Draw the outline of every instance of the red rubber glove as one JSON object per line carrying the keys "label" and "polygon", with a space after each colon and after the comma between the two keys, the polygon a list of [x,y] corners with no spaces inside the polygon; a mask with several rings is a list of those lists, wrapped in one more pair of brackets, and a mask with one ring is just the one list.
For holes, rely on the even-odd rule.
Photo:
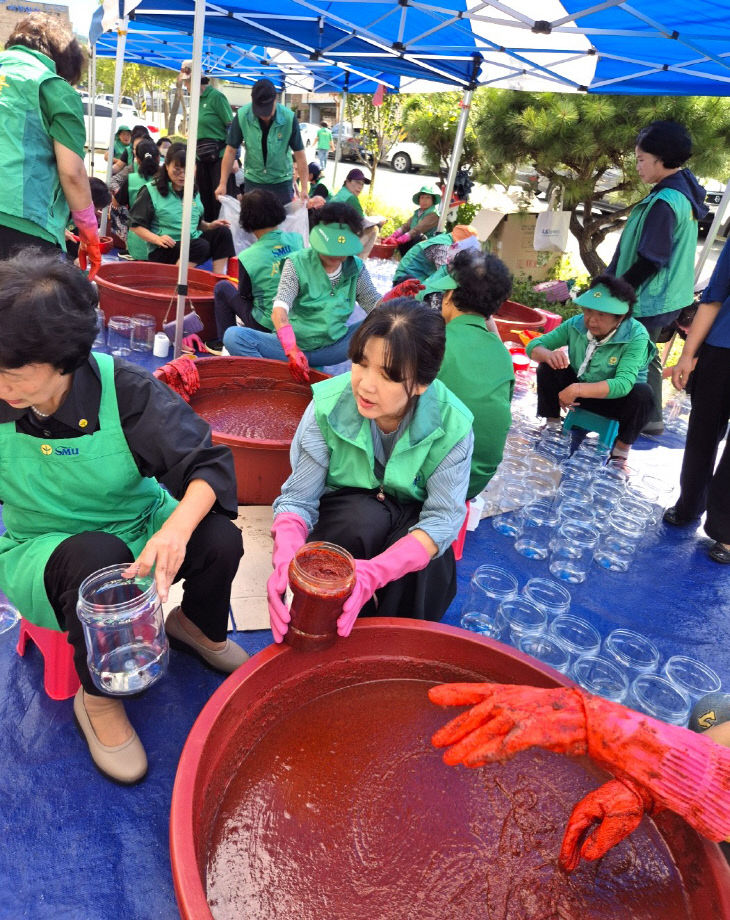
{"label": "red rubber glove", "polygon": [[652,814],[657,812],[653,799],[645,789],[628,779],[610,781],[585,796],[573,809],[566,828],[559,857],[561,866],[569,873],[577,867],[581,858],[591,861],[598,859],[635,830],[640,823],[645,813]]}
{"label": "red rubber glove", "polygon": [[420,291],[424,289],[424,285],[417,279],[411,278],[401,282],[395,286],[387,293],[383,296],[382,301],[383,302],[400,297],[414,297]]}
{"label": "red rubber glove", "polygon": [[282,599],[288,583],[288,567],[295,553],[307,541],[308,529],[304,520],[293,512],[285,512],[276,515],[271,531],[274,542],[272,554],[272,563],[274,571],[267,581],[267,595],[271,629],[276,643],[281,643],[290,623],[290,613]]}
{"label": "red rubber glove", "polygon": [[339,635],[345,637],[349,635],[360,611],[373,595],[377,589],[411,572],[419,571],[427,566],[432,556],[419,540],[409,533],[383,552],[369,560],[355,559],[356,581],[352,592],[343,605],[343,611],[337,622],[337,631]]}
{"label": "red rubber glove", "polygon": [[294,380],[301,383],[309,383],[310,381],[308,361],[305,354],[297,346],[294,332],[291,324],[288,323],[277,330],[277,336],[288,359],[290,373]]}
{"label": "red rubber glove", "polygon": [[432,740],[436,747],[450,746],[443,756],[447,764],[460,763],[472,767],[505,759],[520,751],[534,746],[574,756],[587,755],[622,779],[627,778],[643,786],[657,806],[670,809],[711,840],[721,841],[730,835],[730,750],[686,729],[664,723],[575,688],[541,689],[528,686],[488,684],[447,684],[430,689],[429,699],[442,705],[477,704],[438,731]]}
{"label": "red rubber glove", "polygon": [[101,263],[101,254],[96,213],[92,203],[86,209],[71,211],[71,215],[78,232],[80,243],[78,258],[81,269],[85,271],[89,264],[89,280],[94,280]]}
{"label": "red rubber glove", "polygon": [[398,236],[395,232],[386,239],[381,242],[386,245],[398,245]]}

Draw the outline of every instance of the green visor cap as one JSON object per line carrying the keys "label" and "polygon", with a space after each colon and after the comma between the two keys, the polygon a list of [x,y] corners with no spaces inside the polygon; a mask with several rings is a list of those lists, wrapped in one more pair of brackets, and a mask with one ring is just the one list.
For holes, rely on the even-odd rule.
{"label": "green visor cap", "polygon": [[424,194],[432,196],[434,206],[440,202],[442,197],[439,191],[435,188],[430,187],[423,185],[419,191],[414,194],[412,200],[414,204],[419,205],[419,195]]}
{"label": "green visor cap", "polygon": [[360,238],[352,232],[348,226],[343,224],[319,224],[310,231],[309,239],[311,247],[317,252],[323,255],[335,257],[342,257],[359,254],[362,250],[363,244]]}
{"label": "green visor cap", "polygon": [[425,280],[423,290],[418,293],[418,300],[432,293],[457,289],[459,285],[454,277],[448,271],[447,266],[443,266]]}
{"label": "green visor cap", "polygon": [[612,295],[606,286],[601,283],[581,294],[574,302],[578,306],[587,308],[616,315],[623,315],[629,312],[630,305],[625,301],[619,299]]}
{"label": "green visor cap", "polygon": [[122,125],[117,128],[116,135],[123,131],[126,131],[131,133],[131,128],[125,125]]}

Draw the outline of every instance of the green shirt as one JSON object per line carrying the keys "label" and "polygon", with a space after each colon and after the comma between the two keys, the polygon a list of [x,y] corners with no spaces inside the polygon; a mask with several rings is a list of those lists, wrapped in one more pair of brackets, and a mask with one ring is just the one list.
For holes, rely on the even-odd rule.
{"label": "green shirt", "polygon": [[[225,141],[228,127],[233,119],[233,113],[229,101],[223,93],[209,85],[201,92],[197,133],[198,139],[208,138],[221,142]],[[221,158],[224,152],[222,146],[220,153]]]}
{"label": "green shirt", "polygon": [[[81,98],[71,85],[59,77],[42,81],[38,88],[38,101],[43,127],[51,139],[66,147],[83,159],[85,154],[86,129]],[[14,213],[0,210],[0,225],[62,245],[65,250],[65,244],[55,235],[37,223]],[[51,73],[55,74],[55,63],[46,55],[21,46],[13,46],[6,50],[31,56],[44,65]],[[3,65],[0,60],[0,78],[3,72]],[[9,130],[6,122],[3,130]]]}
{"label": "green shirt", "polygon": [[[623,321],[612,338],[605,344],[596,348],[587,367],[579,379],[583,382],[589,383],[606,381],[609,389],[607,398],[617,398],[627,395],[636,383],[646,381],[646,368],[656,352],[656,348],[651,342],[644,326],[632,317]],[[578,315],[562,323],[550,332],[532,340],[525,348],[529,356],[535,347],[539,346],[552,350],[568,345],[569,365],[577,372],[584,359],[588,345],[587,332],[583,316]]]}
{"label": "green shirt", "polygon": [[504,446],[511,423],[510,403],[514,386],[514,375],[511,357],[501,340],[486,328],[484,317],[472,314],[460,314],[446,324],[446,348],[438,379],[467,406],[473,415],[474,446],[467,499],[479,494],[493,476],[502,458]]}
{"label": "green shirt", "polygon": [[329,151],[332,143],[332,132],[327,128],[320,128],[317,134],[317,150],[325,150]]}
{"label": "green shirt", "polygon": [[329,202],[334,202],[336,201],[345,203],[354,209],[360,217],[364,217],[364,212],[360,203],[359,197],[349,190],[344,186],[334,195],[329,200]]}

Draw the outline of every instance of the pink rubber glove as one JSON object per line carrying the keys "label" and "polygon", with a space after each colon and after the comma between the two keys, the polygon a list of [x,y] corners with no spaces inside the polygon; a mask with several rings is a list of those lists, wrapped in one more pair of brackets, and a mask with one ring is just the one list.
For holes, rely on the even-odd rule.
{"label": "pink rubber glove", "polygon": [[373,595],[377,589],[409,573],[418,571],[426,567],[431,560],[431,556],[427,549],[412,535],[408,534],[383,552],[369,560],[355,559],[356,581],[352,593],[343,605],[343,611],[337,622],[337,631],[339,635],[345,637],[349,635],[360,611]]}
{"label": "pink rubber glove", "polygon": [[290,623],[290,613],[282,599],[288,583],[288,567],[295,553],[307,541],[308,529],[304,520],[293,512],[284,512],[275,517],[271,532],[274,542],[272,554],[272,563],[274,570],[267,582],[267,595],[271,629],[276,643],[281,643]]}
{"label": "pink rubber glove", "polygon": [[627,778],[644,787],[657,807],[670,808],[710,840],[719,841],[730,836],[730,750],[686,729],[664,723],[575,688],[541,689],[530,686],[487,684],[446,684],[428,690],[431,701],[443,705],[477,704],[438,731],[431,740],[438,748],[451,745],[444,755],[445,763],[472,766],[503,760],[522,750],[536,746],[573,756],[587,755],[622,779]]}
{"label": "pink rubber glove", "polygon": [[79,210],[72,210],[71,215],[78,232],[80,241],[79,256],[79,264],[82,270],[86,270],[89,263],[89,280],[94,280],[101,263],[101,255],[97,221],[95,209],[93,203],[86,208]]}
{"label": "pink rubber glove", "polygon": [[591,861],[598,859],[633,832],[639,825],[645,814],[655,814],[658,809],[649,793],[639,785],[628,779],[610,781],[586,795],[574,808],[568,822],[561,847],[559,859],[562,867],[569,872],[577,867],[581,858]]}
{"label": "pink rubber glove", "polygon": [[410,241],[411,239],[410,233],[406,232],[399,235],[397,240],[398,244],[402,244]]}
{"label": "pink rubber glove", "polygon": [[295,381],[302,383],[309,383],[310,380],[308,360],[302,351],[298,348],[294,332],[291,324],[287,324],[277,329],[277,336],[288,359],[290,372]]}

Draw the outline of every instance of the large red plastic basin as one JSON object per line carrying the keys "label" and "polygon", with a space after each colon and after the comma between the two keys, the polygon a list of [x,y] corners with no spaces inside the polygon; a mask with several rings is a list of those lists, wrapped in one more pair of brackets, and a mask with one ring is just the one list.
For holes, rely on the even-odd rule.
{"label": "large red plastic basin", "polygon": [[520,341],[517,332],[524,330],[539,330],[544,327],[545,319],[539,312],[522,304],[508,300],[501,305],[494,317],[502,341]]}
{"label": "large red plastic basin", "polygon": [[[201,386],[191,400],[191,407],[211,425],[213,442],[231,447],[236,471],[238,503],[244,505],[267,505],[273,502],[290,472],[289,451],[293,434],[306,407],[311,400],[311,388],[307,385],[296,383],[291,376],[286,362],[266,359],[235,357],[208,357],[197,362]],[[311,370],[311,382],[327,379],[327,375]]]}
{"label": "large red plastic basin", "polygon": [[[100,306],[108,319],[112,315],[132,316],[136,313],[148,313],[156,316],[159,331],[166,314],[168,322],[176,318],[178,266],[142,261],[121,261],[102,264],[96,276]],[[217,338],[213,304],[213,287],[222,278],[211,272],[190,268],[188,274],[188,300],[187,313],[191,302],[199,315],[204,327],[200,335],[204,340]]]}
{"label": "large red plastic basin", "polygon": [[[558,868],[557,857],[564,825],[573,802],[607,777],[590,762],[541,751],[524,752],[508,763],[472,771],[444,766],[420,728],[422,716],[435,727],[454,714],[430,705],[424,693],[428,683],[457,680],[488,680],[548,687],[568,683],[556,672],[505,646],[452,627],[419,621],[383,618],[358,621],[351,636],[322,653],[300,653],[286,646],[268,646],[228,678],[210,699],[193,726],[182,753],[173,790],[170,825],[171,865],[182,920],[207,920],[235,916],[261,920],[318,917],[399,920],[409,915],[444,920],[459,917],[560,917],[570,920],[679,920],[730,919],[730,873],[718,847],[702,839],[671,812],[644,820],[636,832],[597,863],[584,864],[569,877]],[[409,723],[401,724],[384,773],[377,757],[379,745],[392,745],[397,706],[367,715],[377,728],[366,734],[347,716],[353,701],[398,682],[408,689],[414,721],[419,723],[415,758],[404,741],[402,757],[397,746]],[[222,867],[212,862],[231,793],[251,771],[260,783],[243,794],[241,817],[226,825],[233,842],[248,858],[248,888],[235,860],[229,867],[230,883],[240,903],[235,914],[220,896],[210,908],[206,888],[209,863],[212,877]],[[311,747],[311,706],[343,729],[320,748]],[[473,810],[467,814],[462,839],[454,839],[451,817],[465,783],[473,788]],[[305,854],[299,848],[311,842],[312,825],[322,835]],[[486,899],[475,909],[473,887]],[[398,801],[389,796],[393,787],[402,793]],[[433,779],[424,790],[422,774]]]}

